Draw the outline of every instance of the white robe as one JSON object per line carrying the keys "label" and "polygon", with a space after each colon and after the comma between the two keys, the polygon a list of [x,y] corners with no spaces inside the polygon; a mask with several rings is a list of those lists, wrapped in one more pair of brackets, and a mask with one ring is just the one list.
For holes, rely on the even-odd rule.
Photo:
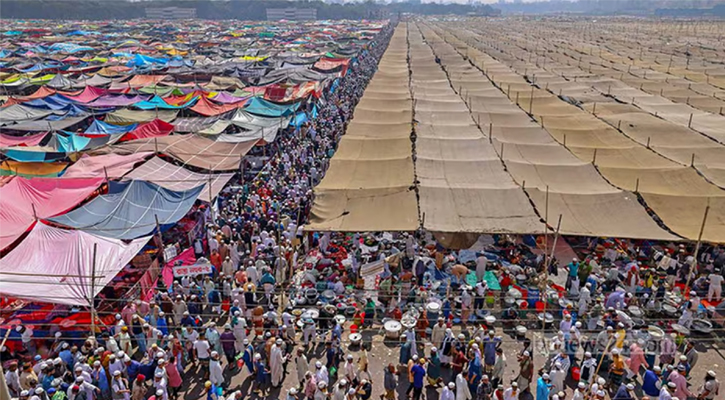
{"label": "white robe", "polygon": [[223,370],[219,361],[211,360],[209,364],[209,379],[214,385],[219,386],[223,384],[225,380],[223,374]]}
{"label": "white robe", "polygon": [[553,369],[549,374],[551,379],[552,388],[551,389],[551,393],[557,393],[564,390],[564,381],[567,373],[562,370]]}
{"label": "white robe", "polygon": [[468,385],[468,383],[462,373],[461,373],[456,376],[456,400],[464,400],[471,399],[471,394]]}
{"label": "white robe", "polygon": [[298,382],[301,383],[305,380],[305,376],[309,369],[309,364],[306,356],[303,354],[296,358],[295,365],[296,363]]}
{"label": "white robe", "polygon": [[446,325],[439,326],[438,324],[435,324],[432,329],[431,340],[432,345],[440,349],[444,338],[445,337]]}
{"label": "white robe", "polygon": [[322,365],[322,367],[316,371],[315,376],[317,382],[323,381],[327,384],[329,385],[329,374],[327,369],[325,365]]}
{"label": "white robe", "polygon": [[271,349],[270,354],[270,370],[272,381],[272,386],[278,386],[281,384],[283,377],[283,372],[284,356],[281,348],[274,344]]}
{"label": "white robe", "polygon": [[440,400],[455,400],[455,396],[453,392],[447,386],[443,388],[443,389],[440,396]]}

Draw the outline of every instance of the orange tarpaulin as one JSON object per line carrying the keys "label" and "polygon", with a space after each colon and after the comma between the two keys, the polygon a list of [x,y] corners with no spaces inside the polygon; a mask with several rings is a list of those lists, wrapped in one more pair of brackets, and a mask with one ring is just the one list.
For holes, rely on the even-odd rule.
{"label": "orange tarpaulin", "polygon": [[215,116],[240,107],[244,105],[245,101],[240,102],[236,103],[226,104],[219,105],[214,103],[206,98],[207,97],[202,96],[191,109],[192,110],[204,116]]}
{"label": "orange tarpaulin", "polygon": [[18,175],[26,177],[56,177],[67,167],[69,163],[65,162],[46,163],[38,162],[20,162],[9,160],[5,160],[0,165],[0,175]]}

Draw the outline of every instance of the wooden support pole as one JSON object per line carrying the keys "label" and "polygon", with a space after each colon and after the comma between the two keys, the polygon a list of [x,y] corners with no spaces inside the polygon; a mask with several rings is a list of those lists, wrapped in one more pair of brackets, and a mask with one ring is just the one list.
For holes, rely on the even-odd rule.
{"label": "wooden support pole", "polygon": [[96,327],[95,323],[96,319],[95,300],[94,302],[95,294],[96,266],[97,262],[97,243],[94,243],[93,248],[92,268],[91,275],[91,280],[90,289],[89,300],[91,311],[91,336],[95,336]]}
{"label": "wooden support pole", "polygon": [[530,99],[529,106],[529,114],[532,115],[533,115],[532,111],[533,103],[534,90],[534,86],[532,84],[531,89]]}
{"label": "wooden support pole", "polygon": [[[697,268],[697,263],[699,250],[701,245],[702,238],[708,217],[710,208],[710,198],[708,197],[706,206],[698,236],[698,238],[695,249],[694,253],[695,263],[694,268]],[[689,293],[689,289],[690,281],[694,271],[690,271],[685,288],[685,291],[682,293]]]}

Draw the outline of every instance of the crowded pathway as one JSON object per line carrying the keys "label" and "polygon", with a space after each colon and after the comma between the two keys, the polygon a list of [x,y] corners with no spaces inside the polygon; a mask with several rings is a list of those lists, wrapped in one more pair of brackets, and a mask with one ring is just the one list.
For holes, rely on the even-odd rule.
{"label": "crowded pathway", "polygon": [[[725,249],[704,245],[696,255],[694,246],[668,243],[653,245],[628,240],[596,239],[573,241],[573,255],[566,259],[523,238],[503,235],[481,238],[467,251],[447,251],[431,233],[312,233],[304,231],[314,185],[320,181],[391,34],[392,28],[382,31],[377,44],[359,58],[334,91],[319,104],[318,116],[300,127],[287,129],[265,151],[270,160],[260,171],[249,171],[222,192],[215,208],[205,209],[207,225],[195,240],[194,253],[214,266],[212,274],[177,278],[170,288],[157,288],[151,300],[114,301],[115,323],[86,338],[34,337],[31,327],[17,327],[23,343],[21,351],[0,353],[6,383],[12,398],[36,400],[154,399],[202,398],[218,400],[243,398],[367,400],[373,397],[456,400],[704,399],[721,399],[722,361],[704,362],[700,353],[712,344],[719,328],[703,333],[701,325],[709,322],[722,295]],[[693,334],[707,334],[695,342]]]}

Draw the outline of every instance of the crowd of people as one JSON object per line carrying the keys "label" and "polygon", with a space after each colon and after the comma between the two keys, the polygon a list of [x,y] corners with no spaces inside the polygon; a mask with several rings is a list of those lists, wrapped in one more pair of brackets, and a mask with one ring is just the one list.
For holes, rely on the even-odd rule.
{"label": "crowd of people", "polygon": [[[206,209],[207,228],[193,244],[197,258],[206,258],[215,267],[211,275],[178,277],[169,288],[158,288],[152,299],[116,303],[115,322],[80,340],[66,338],[61,331],[47,341],[32,337],[32,328],[19,327],[23,345],[21,351],[0,353],[10,397],[26,400],[166,400],[190,397],[190,382],[199,380],[202,390],[194,395],[214,400],[273,397],[291,400],[369,400],[376,391],[381,399],[502,400],[527,399],[546,400],[721,399],[717,366],[698,364],[698,346],[685,335],[700,321],[708,321],[721,298],[725,249],[705,246],[695,255],[691,247],[676,244],[648,245],[631,241],[593,239],[577,250],[583,257],[564,264],[515,237],[495,235],[476,251],[453,251],[445,248],[428,232],[350,234],[305,232],[303,226],[312,202],[312,187],[319,182],[392,32],[392,25],[381,31],[376,44],[360,55],[334,89],[307,111],[318,115],[299,127],[283,130],[267,151],[269,159],[263,170],[241,177],[221,193],[215,207]],[[372,366],[383,370],[382,382],[374,381],[369,354],[384,343],[374,335],[388,320],[405,322],[398,342],[394,330],[389,341],[400,348],[396,362]],[[354,354],[349,333],[366,332]],[[230,375],[250,384],[248,392],[230,384]],[[701,383],[692,380],[695,369],[707,370]],[[371,282],[366,273],[373,264],[381,267]],[[321,346],[325,349],[316,361],[311,357]]]}

